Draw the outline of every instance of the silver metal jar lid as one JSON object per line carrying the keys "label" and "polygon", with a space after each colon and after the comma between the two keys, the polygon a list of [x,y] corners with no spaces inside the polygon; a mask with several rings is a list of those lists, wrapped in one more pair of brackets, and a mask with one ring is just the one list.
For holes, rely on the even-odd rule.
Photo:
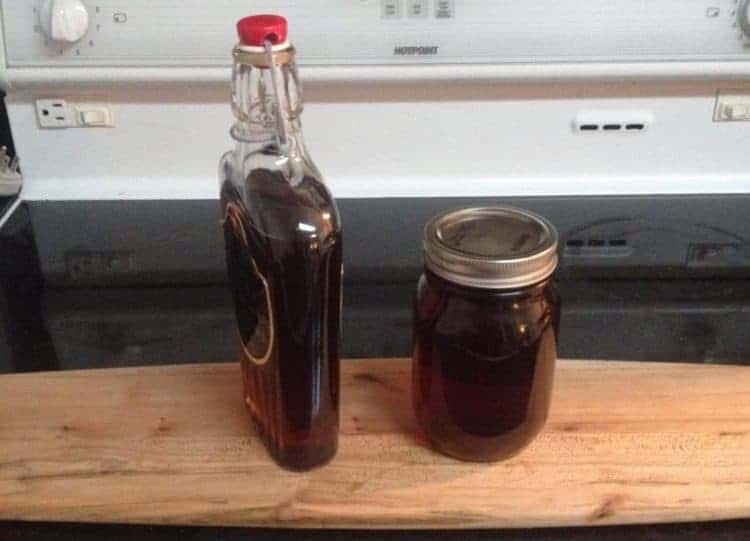
{"label": "silver metal jar lid", "polygon": [[558,235],[553,225],[543,217],[531,212],[511,207],[484,207],[449,211],[434,217],[425,227],[424,250],[425,264],[429,270],[448,281],[470,287],[497,289],[515,289],[538,283],[551,275],[557,267],[557,255]]}

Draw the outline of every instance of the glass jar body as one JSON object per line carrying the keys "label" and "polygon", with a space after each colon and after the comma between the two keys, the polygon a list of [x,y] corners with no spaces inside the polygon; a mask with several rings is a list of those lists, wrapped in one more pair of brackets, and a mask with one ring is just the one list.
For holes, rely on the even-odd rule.
{"label": "glass jar body", "polygon": [[541,430],[547,418],[553,381],[560,317],[560,301],[552,277],[534,285],[514,290],[493,290],[460,286],[445,280],[426,269],[419,282],[414,307],[414,324],[412,390],[414,408],[422,433],[436,449],[450,456],[469,461],[493,461],[508,458],[523,449]]}

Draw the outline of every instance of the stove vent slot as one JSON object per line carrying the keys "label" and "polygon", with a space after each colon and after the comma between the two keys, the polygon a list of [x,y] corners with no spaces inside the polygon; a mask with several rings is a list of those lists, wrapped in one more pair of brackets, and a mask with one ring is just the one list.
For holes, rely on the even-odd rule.
{"label": "stove vent slot", "polygon": [[579,133],[584,133],[591,134],[595,133],[610,134],[623,133],[634,134],[647,132],[653,122],[653,116],[650,112],[642,111],[585,111],[578,114],[573,122],[573,131]]}
{"label": "stove vent slot", "polygon": [[607,239],[598,237],[593,237],[589,238],[574,238],[566,240],[564,252],[566,256],[581,257],[616,257],[627,256],[632,253],[632,248],[626,239],[619,237]]}

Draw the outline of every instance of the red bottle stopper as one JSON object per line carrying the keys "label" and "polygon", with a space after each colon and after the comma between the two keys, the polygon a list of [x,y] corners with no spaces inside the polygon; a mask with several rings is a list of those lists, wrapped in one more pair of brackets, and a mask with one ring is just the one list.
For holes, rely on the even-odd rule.
{"label": "red bottle stopper", "polygon": [[288,25],[287,21],[284,17],[276,15],[265,14],[246,17],[240,20],[237,24],[237,28],[241,45],[263,47],[266,39],[274,45],[283,43],[287,40],[288,32]]}

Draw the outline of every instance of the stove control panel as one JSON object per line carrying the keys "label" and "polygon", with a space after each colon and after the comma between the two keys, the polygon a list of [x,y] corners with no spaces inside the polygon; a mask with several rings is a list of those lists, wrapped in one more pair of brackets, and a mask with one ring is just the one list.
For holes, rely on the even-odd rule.
{"label": "stove control panel", "polygon": [[289,18],[292,38],[300,51],[300,64],[317,65],[524,64],[529,63],[695,61],[750,61],[750,0],[548,0],[493,2],[482,0],[328,0],[312,2],[293,0],[259,1],[233,0],[1,0],[7,63],[10,68],[98,66],[118,67],[181,66],[224,66],[230,63],[230,50],[235,41],[234,22],[251,11],[280,13]]}

